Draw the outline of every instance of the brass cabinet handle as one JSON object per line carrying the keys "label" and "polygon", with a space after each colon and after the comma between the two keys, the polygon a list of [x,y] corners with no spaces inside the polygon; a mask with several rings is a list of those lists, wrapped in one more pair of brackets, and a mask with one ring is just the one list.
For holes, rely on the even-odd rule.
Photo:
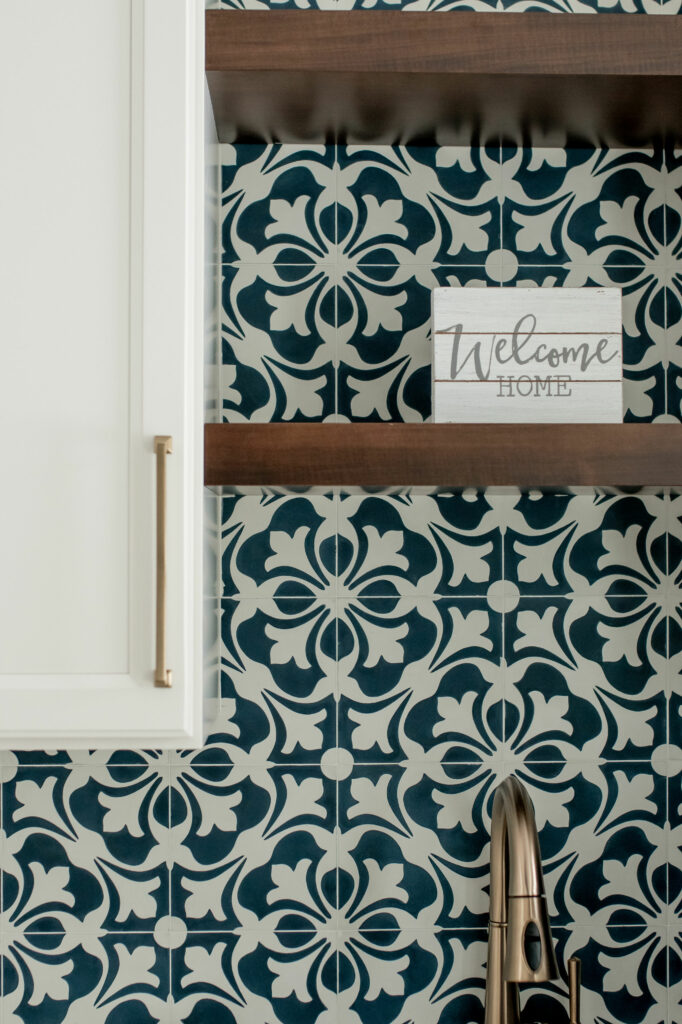
{"label": "brass cabinet handle", "polygon": [[172,671],[165,666],[166,654],[166,484],[166,456],[172,453],[172,436],[159,435],[154,437],[154,449],[156,456],[157,473],[156,480],[156,663],[154,682],[156,687],[169,688],[172,684]]}

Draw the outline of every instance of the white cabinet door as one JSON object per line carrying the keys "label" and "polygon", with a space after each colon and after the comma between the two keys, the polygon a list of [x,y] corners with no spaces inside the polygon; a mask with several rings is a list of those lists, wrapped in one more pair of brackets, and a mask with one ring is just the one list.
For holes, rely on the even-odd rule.
{"label": "white cabinet door", "polygon": [[[0,481],[0,747],[182,746],[200,742],[202,729],[201,582],[203,363],[203,2],[191,0],[1,0],[0,23]],[[174,675],[171,689],[155,688],[156,534],[154,436],[172,435],[174,452],[167,459],[167,663]]]}

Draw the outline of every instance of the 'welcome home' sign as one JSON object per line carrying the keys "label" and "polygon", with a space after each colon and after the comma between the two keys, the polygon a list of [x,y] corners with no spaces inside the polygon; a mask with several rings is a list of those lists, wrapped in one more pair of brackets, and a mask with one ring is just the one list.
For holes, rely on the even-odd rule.
{"label": "'welcome home' sign", "polygon": [[616,288],[438,288],[433,293],[433,419],[437,422],[622,422],[622,333],[621,290]]}

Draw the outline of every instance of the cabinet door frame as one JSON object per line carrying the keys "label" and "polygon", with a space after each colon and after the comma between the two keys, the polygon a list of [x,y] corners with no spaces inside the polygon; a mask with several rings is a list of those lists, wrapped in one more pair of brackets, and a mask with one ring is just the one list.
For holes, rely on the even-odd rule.
{"label": "cabinet door frame", "polygon": [[[203,521],[204,199],[205,180],[204,7],[202,0],[130,0],[130,246],[128,596],[127,659],[124,671],[63,674],[31,671],[0,677],[0,748],[32,749],[196,746],[202,742],[204,706],[202,615],[205,595],[202,574]],[[156,434],[173,435],[173,454],[168,457],[167,611],[168,663],[174,673],[170,689],[154,687],[155,577],[155,461],[153,441]],[[55,65],[65,58],[57,51]]]}

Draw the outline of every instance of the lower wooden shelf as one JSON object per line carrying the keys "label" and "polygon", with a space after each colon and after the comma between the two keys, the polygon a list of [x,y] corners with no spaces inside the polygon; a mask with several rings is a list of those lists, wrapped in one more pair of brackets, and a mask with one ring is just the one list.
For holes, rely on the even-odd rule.
{"label": "lower wooden shelf", "polygon": [[205,428],[205,483],[209,486],[485,486],[556,487],[569,486],[682,486],[682,424],[541,424],[499,425],[347,423],[272,423],[268,424],[208,424]]}

